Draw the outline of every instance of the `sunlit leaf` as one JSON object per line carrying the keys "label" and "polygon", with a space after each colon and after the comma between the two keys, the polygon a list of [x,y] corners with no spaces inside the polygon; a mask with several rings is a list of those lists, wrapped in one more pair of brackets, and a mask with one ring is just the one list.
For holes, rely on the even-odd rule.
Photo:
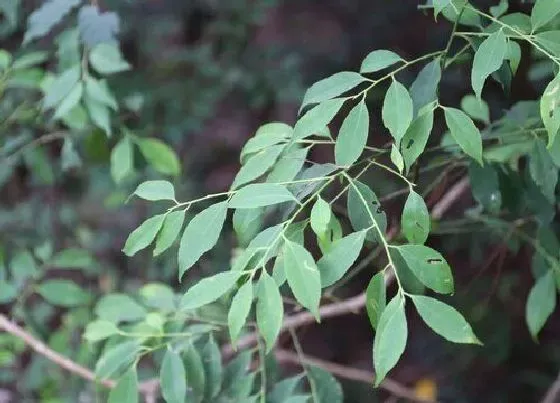
{"label": "sunlit leaf", "polygon": [[369,113],[365,102],[362,101],[352,109],[342,124],[335,145],[335,160],[337,165],[345,166],[349,166],[356,162],[362,153],[367,142],[369,127]]}
{"label": "sunlit leaf", "polygon": [[376,375],[375,384],[377,386],[381,383],[387,374],[396,364],[404,351],[406,345],[408,333],[407,324],[404,307],[405,307],[405,299],[399,294],[392,299],[383,311],[380,318],[375,338],[373,354]]}
{"label": "sunlit leaf", "polygon": [[178,255],[179,267],[179,278],[182,278],[183,274],[197,262],[203,254],[209,250],[217,243],[227,215],[227,210],[228,206],[227,202],[220,202],[209,207],[196,215],[189,223],[185,229],[181,239]]}
{"label": "sunlit leaf", "polygon": [[411,297],[418,312],[426,324],[434,331],[449,341],[456,343],[460,343],[481,344],[473,332],[470,325],[460,313],[452,307],[431,297],[416,295]]}

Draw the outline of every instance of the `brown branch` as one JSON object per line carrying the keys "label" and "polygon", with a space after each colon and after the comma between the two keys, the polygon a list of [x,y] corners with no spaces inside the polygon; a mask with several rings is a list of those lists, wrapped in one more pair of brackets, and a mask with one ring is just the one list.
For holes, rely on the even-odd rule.
{"label": "brown branch", "polygon": [[557,403],[560,399],[560,374],[559,374],[556,380],[552,383],[543,399],[540,403]]}
{"label": "brown branch", "polygon": [[[69,372],[89,381],[94,382],[109,388],[113,388],[116,383],[114,380],[98,380],[93,372],[51,349],[44,343],[33,336],[20,326],[3,314],[0,314],[0,330],[10,334],[21,340],[36,352]],[[148,402],[148,396],[153,395],[159,385],[148,382],[140,384],[140,391],[145,397]]]}
{"label": "brown branch", "polygon": [[[66,370],[86,380],[98,383],[108,388],[113,388],[116,382],[112,380],[97,380],[93,372],[51,349],[44,343],[33,336],[3,314],[0,314],[0,329],[19,338],[36,352]],[[361,310],[367,301],[364,293],[352,298],[339,302],[323,306],[320,310],[321,318],[327,318],[343,315]],[[469,183],[466,177],[452,187],[450,191],[438,202],[432,211],[432,217],[439,220],[443,215],[468,187]],[[366,373],[360,370],[346,368],[337,364],[330,363],[308,357],[308,362],[320,366],[341,377],[360,376],[362,380],[366,380]],[[314,317],[308,312],[303,312],[286,318],[283,324],[282,331],[291,328],[295,328],[315,321]],[[156,378],[140,383],[139,390],[144,396],[146,403],[151,403],[155,401],[155,395],[159,386],[159,382]],[[386,379],[383,384],[385,389],[397,395],[399,391],[403,393],[409,393],[408,389],[393,381]],[[258,334],[253,333],[240,340],[237,348],[243,348],[252,345],[257,340]],[[235,351],[229,343],[222,350],[224,357],[231,356]],[[555,383],[556,389],[552,390],[552,399],[554,399],[560,388],[560,377]],[[386,278],[386,283],[390,283],[395,276],[390,271]],[[367,373],[368,382],[373,378],[373,374]],[[286,352],[282,353],[283,359],[287,360]],[[396,234],[396,230],[391,230],[389,234]],[[554,400],[544,400],[543,403],[548,403]],[[300,361],[296,354],[296,362]]]}
{"label": "brown branch", "polygon": [[[372,385],[374,381],[375,377],[374,373],[366,370],[358,369],[327,361],[312,357],[308,355],[303,355],[303,360],[301,360],[299,355],[288,350],[279,349],[274,352],[276,360],[282,363],[287,363],[299,365],[307,364],[319,367],[341,378],[366,383]],[[425,400],[417,397],[413,391],[406,387],[390,379],[386,379],[378,386],[395,396],[417,402],[433,402],[430,400]]]}

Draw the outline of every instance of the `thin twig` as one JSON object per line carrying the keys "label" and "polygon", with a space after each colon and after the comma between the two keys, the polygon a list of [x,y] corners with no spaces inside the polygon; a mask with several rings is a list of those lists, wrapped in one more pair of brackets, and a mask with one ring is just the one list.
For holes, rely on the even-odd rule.
{"label": "thin twig", "polygon": [[556,379],[551,385],[548,390],[541,403],[557,403],[560,399],[560,372],[558,376]]}
{"label": "thin twig", "polygon": [[[99,380],[92,371],[82,366],[68,358],[58,353],[50,348],[44,343],[33,336],[20,326],[3,314],[0,314],[0,330],[5,332],[11,334],[21,340],[36,352],[69,372],[89,381],[99,384],[108,388],[113,388],[117,382],[111,380]],[[149,396],[153,396],[157,390],[159,384],[152,382],[143,382],[139,388],[140,392],[145,396],[145,400],[149,403]]]}
{"label": "thin twig", "polygon": [[[276,360],[282,363],[289,363],[299,365],[306,364],[315,366],[323,369],[341,378],[366,383],[372,385],[374,381],[375,377],[374,373],[366,370],[362,370],[323,360],[307,355],[299,355],[288,350],[278,349],[274,352]],[[419,398],[413,391],[397,382],[386,378],[378,387],[385,390],[395,396],[417,402],[432,402],[432,401]]]}
{"label": "thin twig", "polygon": [[[21,340],[39,354],[66,370],[84,379],[98,383],[108,388],[115,387],[115,380],[98,380],[93,372],[51,349],[41,341],[33,336],[3,314],[0,314],[0,330],[13,335]],[[358,311],[363,308],[366,302],[365,294],[363,293],[347,300],[323,306],[320,310],[320,316],[324,319],[339,316]],[[451,189],[432,210],[432,217],[439,220],[443,215],[468,187],[469,179],[465,178],[454,185]],[[314,317],[308,312],[303,312],[286,318],[283,324],[282,331],[290,328],[294,328],[315,322]],[[143,395],[146,403],[152,403],[159,386],[159,380],[155,378],[139,384],[139,390]],[[328,364],[325,368],[336,375],[343,377],[348,377],[348,368],[343,371],[336,364],[326,363],[315,359],[305,358],[315,365],[319,363]],[[253,333],[238,341],[238,348],[245,348],[254,344],[257,334]],[[396,391],[407,392],[400,384],[388,379],[383,384],[388,391],[387,385],[392,385],[392,393],[397,394]],[[553,402],[560,389],[560,377],[555,383],[555,387],[549,394],[553,400],[544,400],[543,403],[549,403]],[[229,343],[222,350],[225,359],[235,352]],[[386,277],[386,283],[390,283],[394,277],[391,271]],[[355,376],[359,372],[349,372]],[[284,354],[284,362],[288,356]],[[368,379],[374,379],[370,377],[368,372]]]}

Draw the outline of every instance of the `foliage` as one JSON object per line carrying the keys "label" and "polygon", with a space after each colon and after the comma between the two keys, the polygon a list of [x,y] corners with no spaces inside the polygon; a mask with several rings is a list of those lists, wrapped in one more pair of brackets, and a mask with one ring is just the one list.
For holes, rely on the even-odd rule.
{"label": "foliage", "polygon": [[[535,341],[555,309],[560,280],[558,241],[553,231],[560,160],[560,87],[558,35],[558,1],[537,0],[530,14],[507,13],[507,1],[487,12],[465,1],[433,1],[423,7],[448,20],[452,29],[446,48],[409,60],[390,50],[374,50],[363,59],[359,71],[341,71],[316,82],[305,93],[295,125],[273,122],[262,125],[241,150],[241,166],[229,190],[182,201],[184,165],[172,144],[137,132],[126,115],[139,112],[113,87],[113,80],[133,69],[117,42],[120,23],[116,14],[79,1],[48,0],[28,17],[23,53],[0,53],[3,95],[11,111],[4,124],[30,129],[2,139],[2,185],[6,186],[24,164],[38,184],[55,188],[61,179],[54,171],[70,172],[93,158],[87,151],[97,141],[111,146],[102,177],[121,189],[120,203],[133,188],[129,200],[141,199],[147,216],[122,243],[122,253],[138,262],[150,260],[144,249],[174,268],[173,275],[146,282],[136,289],[106,290],[94,288],[94,279],[105,271],[90,249],[62,246],[37,234],[32,242],[10,244],[0,266],[0,303],[10,304],[14,316],[32,324],[24,305],[34,294],[42,299],[46,317],[51,317],[54,306],[65,310],[64,321],[72,324],[56,336],[65,340],[77,329],[83,329],[84,346],[76,353],[82,363],[95,362],[96,379],[117,381],[107,397],[109,402],[137,402],[145,378],[157,379],[165,402],[343,402],[342,390],[335,377],[322,369],[305,363],[296,337],[293,341],[303,363],[303,374],[281,379],[267,366],[288,313],[282,297],[293,296],[296,304],[321,321],[321,301],[358,272],[363,251],[383,252],[365,292],[365,305],[375,336],[371,345],[376,387],[389,375],[405,351],[410,330],[406,306],[413,306],[426,325],[449,342],[480,345],[486,341],[452,305],[455,283],[450,264],[429,238],[440,229],[439,217],[430,217],[426,195],[439,179],[425,187],[418,174],[451,166],[467,167],[476,206],[463,214],[470,223],[484,223],[490,232],[524,241],[533,248],[533,286],[526,302],[526,323]],[[543,63],[547,84],[538,100],[518,102],[498,118],[492,115],[483,94],[490,81],[495,81],[508,93],[522,58]],[[232,225],[240,246],[226,270],[203,271],[201,262],[225,242],[223,232]],[[443,100],[445,74],[469,67],[473,94],[465,94],[458,106]],[[388,174],[406,197],[398,212],[388,208],[387,195],[366,179],[372,170]],[[254,330],[261,336],[256,349],[239,351],[234,360],[222,365],[220,344],[235,344]],[[32,50],[33,43],[63,25],[56,33],[57,54]],[[329,163],[311,162],[314,149],[330,146],[334,160]],[[44,145],[53,140],[63,140],[56,168]],[[441,120],[447,128],[440,145],[432,147],[434,120]],[[402,73],[421,68],[411,85]],[[373,133],[373,121],[381,121],[387,133]],[[390,235],[393,222],[400,218],[399,236]],[[182,292],[171,287],[176,277],[186,285]],[[28,133],[35,130],[51,133],[34,139]],[[520,44],[533,48],[534,54],[520,53]],[[385,145],[379,148],[368,145],[380,139]],[[256,353],[257,368],[250,366]],[[389,286],[394,277],[396,292]],[[79,235],[90,240],[97,235]]]}

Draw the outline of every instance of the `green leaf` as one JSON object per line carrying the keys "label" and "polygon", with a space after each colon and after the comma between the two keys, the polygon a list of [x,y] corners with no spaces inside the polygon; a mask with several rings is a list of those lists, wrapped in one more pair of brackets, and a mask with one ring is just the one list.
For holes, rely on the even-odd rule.
{"label": "green leaf", "polygon": [[337,165],[344,166],[349,166],[356,162],[362,153],[367,142],[369,129],[369,113],[364,100],[363,100],[353,108],[343,122],[340,129],[335,145],[335,160]]}
{"label": "green leaf", "polygon": [[321,280],[319,271],[311,254],[302,246],[289,240],[285,240],[283,251],[284,265],[287,281],[297,301],[309,310],[318,321],[320,320],[319,313],[319,307],[321,295]]}
{"label": "green leaf", "polygon": [[507,12],[509,6],[508,1],[509,0],[500,0],[499,4],[495,6],[492,6],[489,8],[491,15],[497,18],[501,16]]}
{"label": "green leaf", "polygon": [[185,229],[181,239],[178,255],[179,267],[179,279],[182,278],[183,274],[197,262],[203,254],[211,249],[217,243],[227,215],[227,202],[220,202],[209,207],[196,215],[189,223]]}
{"label": "green leaf", "polygon": [[264,149],[248,157],[236,176],[231,187],[233,189],[237,188],[256,179],[264,174],[273,166],[285,147],[285,144],[275,145]]}
{"label": "green leaf", "polygon": [[349,235],[333,242],[329,250],[317,263],[321,278],[322,288],[327,287],[333,284],[342,278],[359,256],[365,240],[366,231],[360,231]]}
{"label": "green leaf", "polygon": [[440,253],[428,247],[420,245],[403,245],[396,248],[410,269],[421,282],[426,286],[439,293],[450,294],[454,291],[453,279],[450,267]]}
{"label": "green leaf", "polygon": [[167,285],[156,283],[150,283],[145,285],[139,290],[139,294],[144,305],[148,307],[155,308],[164,312],[170,312],[175,310],[175,295],[172,289]]}
{"label": "green leaf", "polygon": [[458,109],[446,107],[445,106],[444,111],[446,123],[454,140],[458,143],[462,150],[477,161],[482,165],[482,142],[481,133],[470,118],[465,113]]}
{"label": "green leaf", "polygon": [[86,269],[91,267],[95,263],[93,258],[91,254],[86,250],[82,249],[70,248],[72,249],[66,249],[56,254],[49,262],[49,266],[64,269]]}
{"label": "green leaf", "polygon": [[179,234],[183,226],[186,210],[179,210],[168,213],[164,221],[161,229],[156,238],[156,244],[153,253],[154,256],[158,256],[172,246]]}
{"label": "green leaf", "polygon": [[560,2],[557,0],[537,0],[532,8],[531,17],[532,30],[535,31],[549,22],[560,12]]}
{"label": "green leaf", "polygon": [[60,119],[64,117],[74,108],[78,105],[82,97],[83,91],[83,83],[80,82],[75,85],[67,95],[60,103],[56,109],[52,119]]}
{"label": "green leaf", "polygon": [[466,113],[472,118],[483,122],[489,125],[490,121],[490,115],[489,108],[487,104],[483,99],[479,99],[472,95],[468,95],[462,98],[461,105],[461,109]]}
{"label": "green leaf", "polygon": [[163,174],[176,176],[180,174],[181,166],[179,160],[172,148],[160,140],[153,138],[140,138],[136,140],[142,154],[149,164],[157,171]]}
{"label": "green leaf", "polygon": [[0,304],[8,304],[12,302],[16,299],[19,294],[18,288],[14,285],[6,282],[2,279],[0,279]]}
{"label": "green leaf", "polygon": [[266,182],[271,183],[289,182],[293,180],[302,169],[305,163],[306,158],[309,151],[309,148],[292,147],[285,152],[279,159],[266,178]]}
{"label": "green leaf", "polygon": [[20,70],[25,69],[39,65],[43,63],[48,60],[49,56],[48,52],[40,51],[34,51],[29,53],[26,53],[15,59],[15,60],[12,64],[12,68],[15,70]]}
{"label": "green leaf", "polygon": [[411,189],[409,195],[405,203],[401,219],[402,230],[408,241],[415,244],[424,244],[428,237],[430,230],[430,216],[426,205],[423,199],[419,194],[412,190]]}
{"label": "green leaf", "polygon": [[201,358],[198,352],[192,344],[186,351],[185,356],[185,366],[187,377],[187,383],[189,391],[188,396],[188,401],[191,402],[191,401],[201,403],[204,396],[206,381],[203,363]]}
{"label": "green leaf", "polygon": [[223,272],[207,278],[204,278],[188,290],[181,299],[180,306],[181,310],[192,310],[211,303],[215,301],[223,295],[233,287],[238,279],[243,275],[243,272],[237,271],[229,271],[227,272]]}
{"label": "green leaf", "polygon": [[205,380],[206,387],[204,395],[206,399],[211,399],[217,396],[220,392],[222,380],[222,372],[223,372],[221,360],[222,359],[219,347],[211,333],[202,351],[202,361],[204,368]]}
{"label": "green leaf", "polygon": [[26,44],[33,40],[44,36],[50,32],[52,28],[56,25],[75,7],[82,2],[79,0],[49,0],[45,2],[30,15],[27,22],[27,29],[24,38],[24,44]]}
{"label": "green leaf", "polygon": [[431,103],[437,99],[437,90],[441,77],[441,72],[440,59],[436,58],[425,66],[419,73],[410,88],[410,95],[413,101],[414,112],[414,116],[421,115],[420,110],[425,106]]}
{"label": "green leaf", "polygon": [[505,59],[509,61],[511,72],[514,76],[516,74],[520,63],[522,54],[521,53],[521,47],[517,42],[513,41],[509,41],[506,55]]}
{"label": "green leaf", "polygon": [[307,368],[307,374],[309,381],[313,386],[314,392],[314,403],[343,403],[343,391],[341,386],[337,380],[328,372],[318,367],[311,366]]}
{"label": "green leaf", "polygon": [[87,5],[81,8],[78,17],[78,26],[82,42],[89,47],[92,47],[100,43],[117,41],[117,35],[119,31],[119,19],[117,14],[113,12],[100,12],[98,7],[94,5],[89,6]]}
{"label": "green leaf", "polygon": [[0,49],[0,71],[2,71],[6,70],[12,61],[12,55],[7,51],[3,49]]}
{"label": "green leaf", "polygon": [[256,310],[257,324],[260,332],[265,341],[267,347],[266,352],[270,352],[274,345],[281,329],[284,313],[283,302],[276,281],[264,270],[259,281],[257,299]]}
{"label": "green leaf", "polygon": [[95,312],[99,319],[115,323],[136,321],[144,319],[147,313],[146,309],[129,296],[124,294],[110,294],[102,297],[98,302],[95,308]]}
{"label": "green leaf", "polygon": [[233,226],[239,245],[243,247],[247,246],[261,229],[263,224],[264,209],[254,208],[256,209],[238,209],[234,211],[232,222],[233,222]]}
{"label": "green leaf", "polygon": [[132,144],[128,136],[125,136],[118,142],[111,152],[110,165],[111,175],[116,184],[120,183],[133,172],[133,151]]}
{"label": "green leaf", "polygon": [[490,164],[482,166],[476,163],[471,163],[469,166],[469,175],[472,193],[476,201],[480,203],[485,209],[493,213],[499,213],[502,203],[502,196],[500,190],[499,176],[497,170]]}
{"label": "green leaf", "polygon": [[138,383],[136,367],[133,366],[129,369],[128,369],[118,381],[114,388],[110,391],[108,399],[108,403],[139,403],[138,394],[139,392],[138,387]]}
{"label": "green leaf", "polygon": [[40,273],[38,269],[35,261],[32,254],[25,250],[21,250],[16,252],[15,256],[11,259],[10,266],[12,275],[12,279],[16,286],[22,286],[27,280],[31,278],[38,278]]}
{"label": "green leaf", "polygon": [[94,124],[105,132],[108,137],[112,136],[111,120],[109,108],[105,105],[100,103],[89,97],[85,97],[85,105],[88,112],[90,118]]}
{"label": "green leaf", "polygon": [[88,324],[85,330],[84,337],[88,342],[92,343],[103,340],[113,335],[118,334],[119,330],[116,325],[112,322],[107,321],[103,320],[96,320]]}
{"label": "green leaf", "polygon": [[327,100],[314,107],[308,111],[300,118],[298,120],[294,128],[293,141],[300,140],[317,133],[324,129],[332,120],[338,112],[344,103],[345,99],[336,98],[336,99]]}
{"label": "green leaf", "polygon": [[550,31],[539,33],[535,35],[536,42],[539,44],[556,57],[560,57],[560,30],[556,30],[554,31]]}
{"label": "green leaf", "polygon": [[395,366],[405,349],[408,334],[406,317],[404,308],[406,303],[400,293],[389,302],[381,315],[377,329],[374,345],[374,363],[376,375],[375,386],[379,386],[389,371]]}
{"label": "green leaf", "polygon": [[330,204],[328,203],[320,197],[317,197],[317,199],[313,206],[311,211],[310,222],[311,227],[315,233],[319,237],[323,237],[326,233],[328,229],[332,214]]}
{"label": "green leaf", "polygon": [[355,231],[361,231],[365,229],[369,230],[367,234],[366,239],[370,241],[374,241],[379,238],[379,234],[373,226],[377,226],[382,235],[385,233],[387,226],[387,218],[375,193],[366,185],[358,181],[353,181],[350,186],[348,193],[347,206],[348,213],[352,226]]}
{"label": "green leaf", "polygon": [[396,144],[398,145],[405,134],[413,119],[413,102],[407,89],[402,84],[395,80],[393,80],[386,94],[383,105],[382,112],[382,118],[385,126],[389,131],[394,139]]}
{"label": "green leaf", "polygon": [[340,95],[345,92],[357,86],[366,80],[363,76],[355,72],[344,71],[336,73],[328,77],[313,84],[306,92],[301,108],[302,109],[311,104],[325,101]]}
{"label": "green leaf", "polygon": [[395,64],[403,60],[399,55],[391,51],[387,50],[376,50],[369,53],[363,61],[360,70],[361,73],[370,73],[382,70]]}
{"label": "green leaf", "polygon": [[266,402],[273,403],[285,403],[288,398],[293,395],[298,385],[301,381],[304,376],[300,374],[280,381],[273,386],[271,391],[267,394]]}
{"label": "green leaf", "polygon": [[241,286],[232,300],[228,314],[228,327],[232,345],[235,345],[241,331],[245,324],[251,308],[253,297],[253,286],[251,281],[248,281]]}
{"label": "green leaf", "polygon": [[248,209],[262,207],[289,201],[294,201],[295,199],[292,193],[288,191],[285,185],[277,184],[260,183],[258,184],[250,184],[242,188],[235,193],[229,202],[229,207],[237,209]]}
{"label": "green leaf", "polygon": [[93,68],[99,73],[104,75],[116,73],[129,70],[131,67],[129,63],[125,61],[116,43],[100,43],[92,49],[89,55],[89,60]]}
{"label": "green leaf", "polygon": [[481,100],[481,95],[484,84],[486,80],[489,76],[500,68],[505,58],[507,50],[507,38],[501,29],[492,34],[481,43],[474,56],[471,79],[471,84],[477,98]]}
{"label": "green leaf", "polygon": [[529,330],[532,336],[536,341],[538,334],[555,308],[556,304],[556,290],[554,274],[552,270],[548,270],[546,274],[540,277],[530,291],[526,306],[526,319]]}
{"label": "green leaf", "polygon": [[160,229],[165,219],[165,214],[159,214],[146,220],[128,236],[123,251],[128,256],[132,256],[152,243]]}
{"label": "green leaf", "polygon": [[88,97],[102,104],[111,108],[116,111],[118,110],[118,106],[117,102],[114,97],[111,93],[105,81],[103,80],[96,80],[90,76],[85,77],[85,91]]}
{"label": "green leaf", "polygon": [[421,114],[412,122],[401,142],[401,152],[407,169],[409,169],[412,165],[422,153],[424,151],[433,127],[433,110],[431,109]]}
{"label": "green leaf", "polygon": [[49,303],[57,306],[66,307],[73,307],[81,305],[87,305],[90,301],[90,295],[72,281],[68,280],[46,280],[37,287],[37,292]]}
{"label": "green leaf", "polygon": [[451,0],[449,5],[442,10],[442,13],[445,18],[454,23],[458,18],[461,12],[461,17],[459,21],[460,24],[479,28],[481,24],[480,16],[476,12],[471,9],[472,5],[468,1],[464,0]]}
{"label": "green leaf", "polygon": [[387,303],[386,300],[386,289],[384,276],[384,272],[380,272],[375,275],[371,279],[366,290],[366,308],[369,319],[373,329],[376,329],[382,314],[385,309]]}
{"label": "green leaf", "polygon": [[560,74],[558,74],[547,86],[540,100],[540,114],[545,127],[548,133],[548,147],[550,148],[554,141],[560,128],[560,103],[557,101],[560,90]]}
{"label": "green leaf", "polygon": [[549,201],[549,202],[554,203],[555,199],[555,191],[558,180],[558,169],[548,151],[544,142],[540,139],[536,139],[532,150],[529,156],[529,168],[530,174],[534,182]]}
{"label": "green leaf", "polygon": [[97,379],[102,380],[112,378],[114,375],[130,365],[135,361],[137,354],[141,351],[142,347],[140,343],[136,340],[132,340],[114,346],[105,352],[98,360],[95,369],[95,374]]}
{"label": "green leaf", "polygon": [[274,122],[263,125],[259,128],[255,134],[255,136],[249,139],[241,151],[240,159],[243,163],[249,155],[253,154],[272,146],[281,143],[286,143],[293,134],[293,128],[285,123]]}
{"label": "green leaf", "polygon": [[398,147],[396,147],[394,143],[391,146],[391,151],[390,158],[393,163],[397,168],[400,173],[402,174],[404,170],[404,161],[403,157],[399,151]]}
{"label": "green leaf", "polygon": [[451,3],[451,0],[433,0],[434,14],[435,17],[437,17],[439,13]]}
{"label": "green leaf", "polygon": [[45,96],[43,100],[43,108],[48,109],[53,108],[62,102],[64,99],[79,82],[81,73],[81,69],[79,65],[76,65],[64,71],[50,84],[45,92]]}
{"label": "green leaf", "polygon": [[456,343],[481,344],[473,332],[471,327],[462,315],[454,308],[433,298],[424,296],[412,295],[411,298],[418,312],[426,324],[435,332],[439,334],[447,340]]}
{"label": "green leaf", "polygon": [[175,200],[175,196],[174,187],[170,182],[162,180],[155,180],[153,181],[147,181],[142,183],[138,186],[134,192],[134,194],[141,198],[145,200],[151,201],[168,200]]}
{"label": "green leaf", "polygon": [[166,351],[161,365],[159,378],[160,380],[161,393],[166,403],[184,403],[186,398],[187,386],[186,381],[187,377],[184,365],[180,355],[169,348]]}

